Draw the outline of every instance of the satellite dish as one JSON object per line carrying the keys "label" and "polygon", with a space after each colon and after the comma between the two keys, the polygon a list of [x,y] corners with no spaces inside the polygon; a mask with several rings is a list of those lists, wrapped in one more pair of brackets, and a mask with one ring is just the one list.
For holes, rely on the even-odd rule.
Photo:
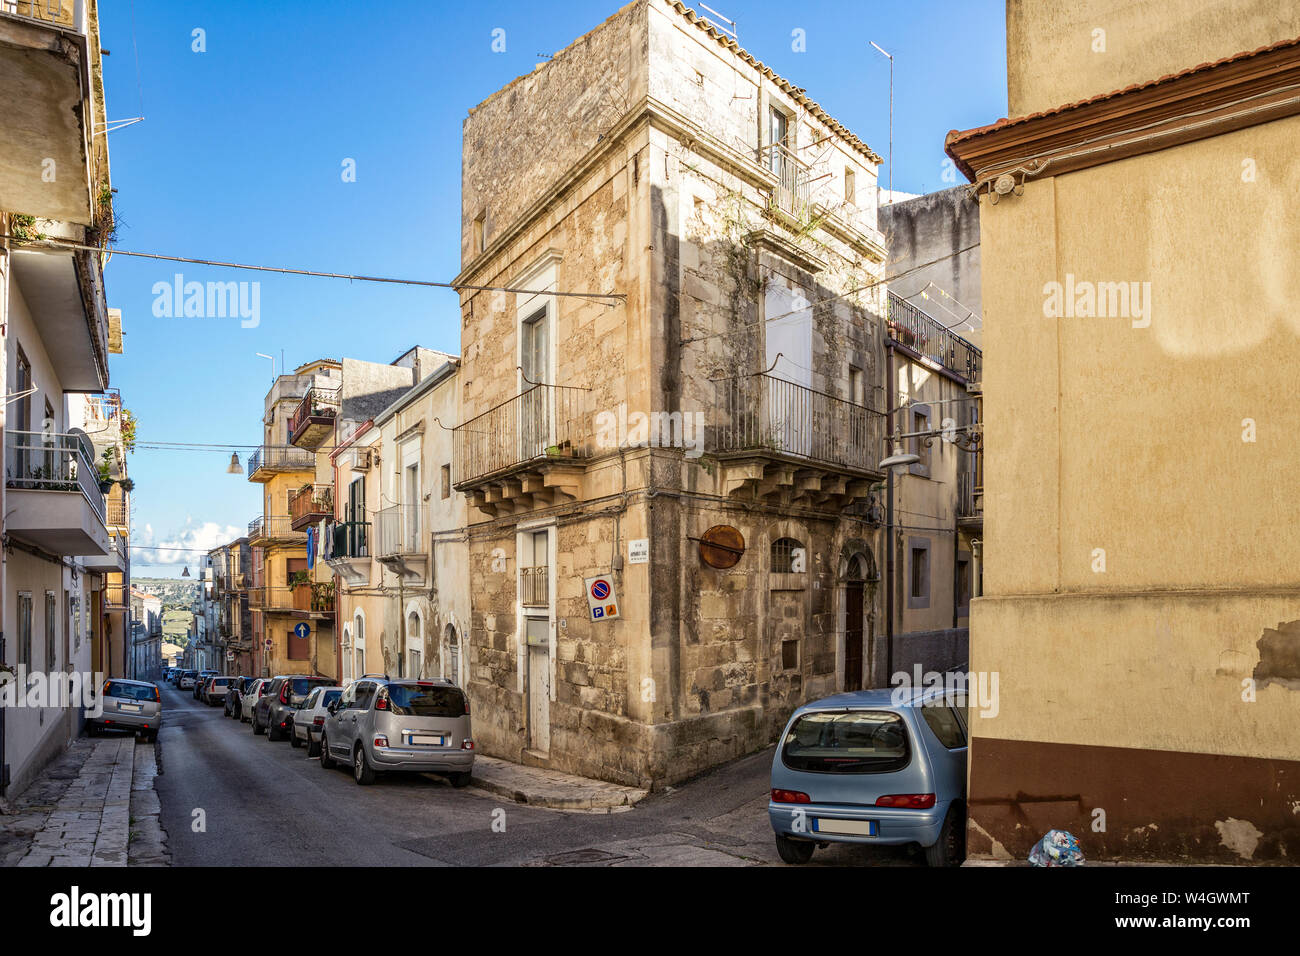
{"label": "satellite dish", "polygon": [[699,540],[699,552],[701,560],[710,567],[717,569],[727,569],[736,565],[744,554],[745,546],[743,535],[733,527],[725,525],[718,525],[707,530]]}

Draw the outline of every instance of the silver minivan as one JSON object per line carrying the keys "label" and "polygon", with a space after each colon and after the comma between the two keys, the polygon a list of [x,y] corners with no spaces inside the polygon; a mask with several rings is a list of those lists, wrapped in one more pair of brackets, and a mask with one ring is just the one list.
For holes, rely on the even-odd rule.
{"label": "silver minivan", "polygon": [[146,742],[155,740],[162,722],[160,694],[155,684],[125,679],[111,679],[105,682],[102,692],[102,713],[97,717],[87,717],[88,731],[93,734],[102,729],[117,729],[141,733]]}
{"label": "silver minivan", "polygon": [[372,784],[377,772],[398,771],[447,774],[453,786],[462,787],[470,782],[474,758],[469,702],[461,688],[446,680],[390,680],[383,676],[367,676],[356,680],[345,689],[339,699],[331,703],[321,733],[321,766],[328,769],[339,763],[350,765],[357,784]]}

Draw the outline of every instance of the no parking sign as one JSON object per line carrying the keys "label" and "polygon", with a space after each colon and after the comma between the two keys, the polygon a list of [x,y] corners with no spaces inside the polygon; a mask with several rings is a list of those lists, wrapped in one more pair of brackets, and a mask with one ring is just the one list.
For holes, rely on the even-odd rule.
{"label": "no parking sign", "polygon": [[616,595],[612,575],[600,575],[584,579],[586,594],[589,606],[590,617],[592,621],[612,620],[619,617]]}

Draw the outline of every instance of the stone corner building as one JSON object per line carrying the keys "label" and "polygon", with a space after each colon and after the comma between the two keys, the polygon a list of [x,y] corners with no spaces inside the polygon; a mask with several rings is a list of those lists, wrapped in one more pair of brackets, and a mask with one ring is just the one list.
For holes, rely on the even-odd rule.
{"label": "stone corner building", "polygon": [[[468,498],[472,625],[467,665],[477,739],[488,754],[615,781],[661,786],[762,746],[773,738],[794,707],[808,699],[885,680],[877,561],[883,448],[882,341],[885,248],[876,226],[876,154],[802,93],[677,2],[639,0],[470,111],[463,128],[462,272],[456,283],[522,291],[462,291],[462,419],[455,436],[454,487]],[[730,526],[744,539],[735,566],[717,569],[701,560],[699,538],[716,526]],[[589,609],[586,581],[598,576],[614,585],[596,620]]]}

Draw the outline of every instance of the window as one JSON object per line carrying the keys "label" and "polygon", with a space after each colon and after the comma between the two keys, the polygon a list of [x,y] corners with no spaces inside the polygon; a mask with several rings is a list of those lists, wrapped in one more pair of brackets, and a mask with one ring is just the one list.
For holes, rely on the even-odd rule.
{"label": "window", "polygon": [[971,596],[971,584],[970,561],[969,556],[963,554],[958,557],[957,562],[956,601],[959,611],[968,613]]}
{"label": "window", "polygon": [[33,597],[30,591],[18,592],[17,620],[18,636],[18,664],[24,667],[30,672],[32,661]]}
{"label": "window", "polygon": [[481,253],[486,250],[486,228],[485,224],[486,216],[486,212],[482,212],[473,220],[472,227],[472,244],[471,251],[476,254]]}
{"label": "window", "polygon": [[[913,445],[913,453],[918,455],[919,461],[910,466],[910,473],[928,477],[930,472],[931,452],[927,437],[918,436],[912,439]],[[912,406],[912,432],[924,432],[930,430],[930,410],[928,406]]]}
{"label": "window", "polygon": [[407,675],[418,680],[422,675],[422,650],[423,646],[422,629],[422,623],[418,614],[413,611],[408,615],[406,636],[407,650]]}
{"label": "window", "polygon": [[449,463],[441,466],[441,495],[442,499],[446,499],[450,497],[452,492],[451,483],[451,467]]}
{"label": "window", "polygon": [[365,622],[364,617],[359,611],[354,618],[353,659],[354,674],[360,675],[365,673]]}
{"label": "window", "polygon": [[794,590],[803,590],[806,585],[807,558],[805,549],[799,541],[789,538],[782,538],[772,542],[769,581],[769,589],[773,591]]}
{"label": "window", "polygon": [[456,629],[453,624],[447,624],[446,629],[446,637],[448,648],[448,656],[447,677],[453,684],[460,685],[460,645]]}
{"label": "window", "polygon": [[956,714],[951,707],[951,699],[929,701],[920,708],[924,720],[941,744],[948,749],[954,749],[966,746],[965,736]]}
{"label": "window", "polygon": [[852,168],[846,167],[844,171],[844,200],[850,204],[856,204],[856,173]]}
{"label": "window", "polygon": [[770,145],[770,169],[779,175],[786,170],[786,155],[783,150],[789,150],[789,118],[779,107],[771,106],[769,111]]}
{"label": "window", "polygon": [[56,645],[57,623],[57,602],[55,592],[51,591],[45,591],[45,671],[52,673],[57,669],[57,654]]}
{"label": "window", "polygon": [[799,642],[795,640],[784,640],[781,645],[782,657],[782,670],[797,670],[799,666]]}
{"label": "window", "polygon": [[547,310],[543,308],[526,319],[523,323],[521,331],[521,367],[526,387],[531,383],[549,383],[549,363]]}
{"label": "window", "polygon": [[865,378],[862,368],[850,365],[849,372],[849,401],[858,406],[865,405]]}
{"label": "window", "polygon": [[792,770],[825,773],[879,773],[896,771],[906,766],[909,760],[909,741],[905,726],[899,714],[884,711],[809,712],[795,721],[782,742],[782,762]]}
{"label": "window", "polygon": [[930,540],[925,538],[910,538],[909,543],[910,553],[908,575],[908,607],[920,609],[930,607],[930,568],[929,564]]}

